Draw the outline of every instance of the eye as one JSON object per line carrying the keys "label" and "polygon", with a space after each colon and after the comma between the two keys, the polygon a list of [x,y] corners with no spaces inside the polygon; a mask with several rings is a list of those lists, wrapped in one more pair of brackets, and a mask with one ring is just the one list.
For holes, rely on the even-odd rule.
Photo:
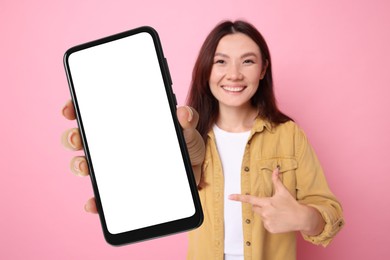
{"label": "eye", "polygon": [[253,64],[256,62],[254,60],[250,59],[246,59],[246,61],[245,59],[243,63],[246,64]]}
{"label": "eye", "polygon": [[217,60],[215,60],[214,63],[217,64],[225,64],[225,60],[219,59]]}

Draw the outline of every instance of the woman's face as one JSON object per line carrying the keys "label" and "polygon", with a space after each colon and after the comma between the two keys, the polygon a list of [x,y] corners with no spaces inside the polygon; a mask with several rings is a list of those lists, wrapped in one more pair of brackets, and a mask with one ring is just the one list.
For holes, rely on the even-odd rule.
{"label": "woman's face", "polygon": [[216,49],[211,73],[209,81],[210,89],[213,95],[219,102],[220,108],[225,107],[238,108],[250,105],[250,100],[256,92],[259,86],[259,82],[264,76],[266,69],[266,65],[262,64],[261,53],[257,44],[249,37],[242,33],[235,33],[224,36],[220,41]]}

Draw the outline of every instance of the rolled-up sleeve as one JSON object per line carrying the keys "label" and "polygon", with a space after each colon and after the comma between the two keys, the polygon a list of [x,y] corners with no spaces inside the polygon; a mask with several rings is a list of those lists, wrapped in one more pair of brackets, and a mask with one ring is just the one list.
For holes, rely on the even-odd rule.
{"label": "rolled-up sleeve", "polygon": [[317,209],[320,213],[325,221],[325,226],[323,232],[316,236],[310,236],[303,234],[304,239],[314,244],[318,245],[327,246],[331,242],[334,237],[344,225],[344,220],[341,215],[341,208],[338,207],[341,205],[335,205],[335,208],[330,210],[328,205],[322,206],[324,205],[318,205],[310,204],[307,206],[311,206]]}
{"label": "rolled-up sleeve", "polygon": [[325,226],[322,232],[315,236],[310,236],[302,234],[305,240],[317,245],[327,246],[344,225],[345,223],[343,218],[342,207],[340,203],[329,188],[321,166],[313,149],[310,145],[303,131],[298,128],[295,135],[296,153],[298,161],[298,167],[296,172],[297,188],[297,200],[301,203],[314,208],[317,209],[322,216],[325,222]]}

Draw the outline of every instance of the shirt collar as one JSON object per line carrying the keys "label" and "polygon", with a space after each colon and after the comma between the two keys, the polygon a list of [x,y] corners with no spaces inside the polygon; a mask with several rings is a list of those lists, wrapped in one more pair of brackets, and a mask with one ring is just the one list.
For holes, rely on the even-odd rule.
{"label": "shirt collar", "polygon": [[[271,123],[268,120],[257,117],[252,128],[250,136],[252,136],[254,133],[261,132],[265,129],[272,133],[273,132],[273,128]],[[212,129],[211,129],[208,134],[208,135],[211,139],[215,139],[214,133]]]}
{"label": "shirt collar", "polygon": [[273,132],[273,128],[271,123],[268,120],[257,117],[255,121],[253,128],[252,126],[252,131],[253,133],[257,132],[261,132],[265,129],[272,133]]}

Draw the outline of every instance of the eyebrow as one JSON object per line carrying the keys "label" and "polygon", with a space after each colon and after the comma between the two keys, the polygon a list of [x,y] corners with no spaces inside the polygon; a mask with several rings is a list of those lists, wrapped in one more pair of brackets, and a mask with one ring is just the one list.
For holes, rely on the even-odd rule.
{"label": "eyebrow", "polygon": [[[258,56],[256,53],[252,52],[249,52],[244,54],[240,57],[243,58],[245,58],[251,56],[259,57]],[[220,56],[225,58],[229,58],[229,56],[225,54],[221,53],[217,53],[219,52],[215,53],[214,57],[216,56]]]}

